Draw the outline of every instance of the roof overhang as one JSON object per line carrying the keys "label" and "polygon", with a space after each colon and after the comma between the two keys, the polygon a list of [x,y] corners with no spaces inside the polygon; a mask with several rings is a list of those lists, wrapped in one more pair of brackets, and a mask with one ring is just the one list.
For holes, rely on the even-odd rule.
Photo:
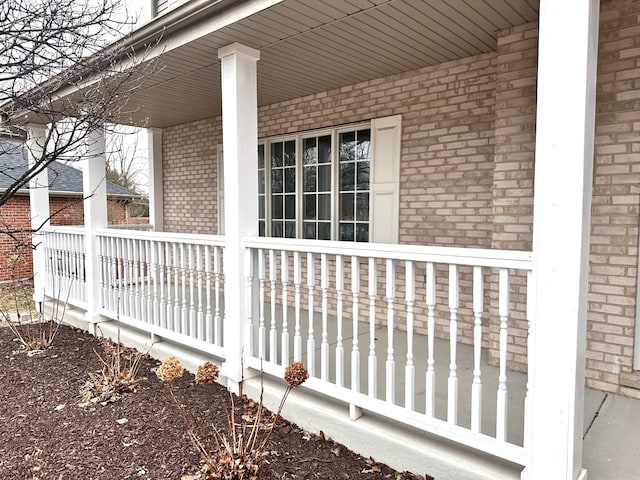
{"label": "roof overhang", "polygon": [[[161,128],[220,115],[221,109],[219,48],[237,42],[259,50],[261,58],[258,64],[258,104],[262,106],[467,57],[495,51],[498,33],[504,29],[538,20],[539,0],[250,0],[222,0],[213,3],[207,0],[191,0],[178,8],[153,20],[111,47],[144,52],[144,62],[158,61],[160,67],[127,100],[134,108],[118,121],[123,124]],[[56,92],[61,97],[73,95],[75,86]],[[130,59],[123,59],[122,65],[125,69]]]}

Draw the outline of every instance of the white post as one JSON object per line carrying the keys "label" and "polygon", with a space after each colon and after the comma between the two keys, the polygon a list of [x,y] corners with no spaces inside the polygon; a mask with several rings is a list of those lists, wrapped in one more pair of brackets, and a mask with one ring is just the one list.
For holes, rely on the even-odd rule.
{"label": "white post", "polygon": [[101,321],[101,318],[96,311],[101,305],[101,290],[100,277],[101,273],[99,256],[100,252],[99,240],[94,230],[107,226],[106,175],[105,142],[103,129],[93,129],[87,134],[86,141],[85,161],[83,171],[84,224],[85,228],[85,266],[87,310],[85,316],[86,321],[89,322],[88,328],[90,332],[95,334],[95,324]]}
{"label": "white post", "polygon": [[531,479],[553,478],[567,480],[586,479],[586,471],[582,469],[582,435],[584,396],[584,373],[590,213],[592,182],[599,5],[598,0],[579,2],[559,2],[555,0],[542,0],[540,5],[538,78],[533,245],[534,309],[533,359],[530,372],[531,384],[531,441],[529,466],[523,473],[522,478]]}
{"label": "white post", "polygon": [[163,167],[162,144],[162,134],[163,130],[158,128],[147,128],[148,148],[148,168],[149,190],[149,222],[153,227],[154,231],[164,231],[163,220]]}
{"label": "white post", "polygon": [[224,253],[225,287],[224,344],[226,351],[226,360],[222,366],[222,372],[228,379],[228,388],[236,390],[243,377],[242,366],[243,344],[247,313],[247,284],[245,276],[245,256],[251,253],[246,252],[243,243],[244,237],[258,236],[257,128],[257,63],[260,51],[235,43],[219,49],[218,56],[221,60],[222,84],[223,139],[224,151],[225,230],[226,240]]}
{"label": "white post", "polygon": [[[41,311],[39,307],[44,300],[46,273],[46,257],[43,243],[44,239],[41,228],[50,225],[49,188],[48,169],[44,168],[41,172],[33,176],[29,183],[31,223],[33,250],[32,254],[33,264],[33,278],[34,290],[33,299],[36,304],[37,311]],[[43,156],[46,138],[46,126],[42,124],[27,124],[26,154],[29,169],[40,162]]]}

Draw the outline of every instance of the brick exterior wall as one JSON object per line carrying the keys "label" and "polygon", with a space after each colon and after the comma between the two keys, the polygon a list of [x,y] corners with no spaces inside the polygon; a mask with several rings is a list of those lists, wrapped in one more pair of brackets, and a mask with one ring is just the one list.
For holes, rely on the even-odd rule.
{"label": "brick exterior wall", "polygon": [[638,218],[640,206],[640,100],[638,58],[640,51],[640,3],[617,0],[603,3],[601,8],[596,121],[595,158],[593,189],[589,291],[589,319],[587,333],[587,385],[640,398],[640,391],[620,386],[619,374],[632,371],[636,303],[638,248]]}
{"label": "brick exterior wall", "polygon": [[[531,251],[536,103],[537,25],[528,23],[499,33],[496,52],[362,83],[259,108],[259,137],[267,137],[401,114],[403,119],[400,185],[400,243],[525,250]],[[632,371],[637,279],[638,219],[640,208],[640,106],[638,56],[640,49],[640,4],[631,0],[602,1],[596,130],[596,143],[592,218],[586,384],[607,391],[640,397],[640,391],[621,386],[619,374]],[[212,233],[217,232],[216,145],[221,143],[221,119],[217,117],[166,129],[163,136],[165,205],[165,225],[169,231]],[[525,279],[523,275],[511,279],[511,302],[518,307],[510,315],[509,367],[525,369],[527,324],[524,314]],[[490,347],[490,357],[495,361],[497,341],[496,292],[486,292],[490,313],[485,322],[484,345]],[[469,343],[472,338],[469,310],[460,309],[460,340]],[[449,314],[444,308],[438,311],[438,333],[445,337]],[[446,271],[440,271],[439,297],[446,307]],[[417,291],[416,318],[424,318],[424,291]],[[469,272],[462,272],[462,295],[470,294]],[[417,329],[424,332],[424,324],[417,320]]]}
{"label": "brick exterior wall", "polygon": [[164,204],[164,229],[168,231],[186,233],[213,234],[218,233],[217,182],[217,145],[222,142],[221,124],[220,119],[209,119],[168,128],[163,131],[163,182]]}
{"label": "brick exterior wall", "polygon": [[[30,202],[29,195],[14,195],[6,204],[0,206],[0,283],[18,280],[27,280],[33,277],[30,232]],[[79,197],[64,197],[56,196],[50,198],[51,225],[82,225],[84,221],[83,204]],[[112,198],[107,201],[108,221],[111,224],[121,224],[128,223],[128,201],[120,200]],[[13,236],[7,235],[6,232],[16,232]]]}

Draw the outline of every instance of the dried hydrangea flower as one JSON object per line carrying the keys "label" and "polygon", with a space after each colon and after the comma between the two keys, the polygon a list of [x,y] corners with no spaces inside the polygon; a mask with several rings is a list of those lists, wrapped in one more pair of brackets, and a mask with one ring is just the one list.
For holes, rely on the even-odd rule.
{"label": "dried hydrangea flower", "polygon": [[184,372],[184,369],[181,364],[179,360],[174,356],[170,356],[163,361],[160,367],[156,370],[156,375],[161,381],[166,382],[171,382],[182,376]]}
{"label": "dried hydrangea flower", "polygon": [[211,384],[215,382],[219,375],[219,371],[218,366],[208,361],[203,364],[199,366],[195,378],[197,384]]}
{"label": "dried hydrangea flower", "polygon": [[300,386],[309,376],[309,375],[303,363],[301,362],[294,362],[287,367],[286,368],[284,377],[290,387],[295,388]]}

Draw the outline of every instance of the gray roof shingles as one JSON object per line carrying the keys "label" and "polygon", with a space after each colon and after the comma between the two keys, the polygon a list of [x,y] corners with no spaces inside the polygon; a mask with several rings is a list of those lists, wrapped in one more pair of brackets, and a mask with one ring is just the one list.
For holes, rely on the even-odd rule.
{"label": "gray roof shingles", "polygon": [[[0,141],[0,191],[4,191],[14,183],[26,170],[28,163],[22,146],[13,144],[5,141]],[[81,170],[60,162],[54,161],[48,166],[49,186],[50,191],[59,192],[65,192],[79,194],[83,193],[83,175]],[[114,195],[132,197],[140,197],[139,193],[108,181],[107,182],[107,195]],[[24,187],[22,191],[26,190],[29,187]]]}

